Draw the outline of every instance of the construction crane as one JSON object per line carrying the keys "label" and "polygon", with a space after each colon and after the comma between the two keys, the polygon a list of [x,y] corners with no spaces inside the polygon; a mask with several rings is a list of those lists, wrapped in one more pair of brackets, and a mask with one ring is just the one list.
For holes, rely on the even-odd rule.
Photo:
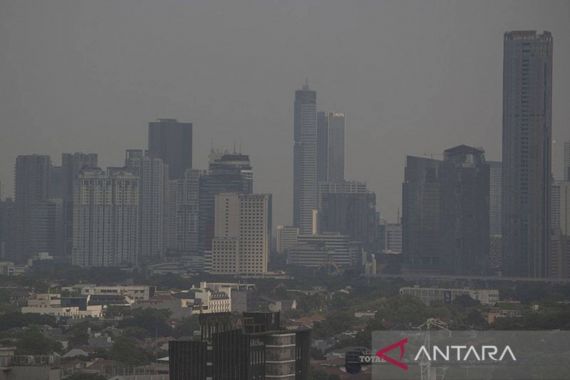
{"label": "construction crane", "polygon": [[[421,325],[415,328],[417,329],[425,331],[424,340],[424,347],[431,353],[431,341],[430,330],[441,330],[450,333],[450,331],[446,323],[436,318],[429,318]],[[447,371],[447,367],[432,367],[430,362],[424,355],[420,362],[421,380],[445,380],[445,376]]]}

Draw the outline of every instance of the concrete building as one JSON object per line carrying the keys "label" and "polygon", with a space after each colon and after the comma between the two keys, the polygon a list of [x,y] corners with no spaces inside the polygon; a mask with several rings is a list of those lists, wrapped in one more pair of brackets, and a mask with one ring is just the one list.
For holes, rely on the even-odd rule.
{"label": "concrete building", "polygon": [[95,296],[103,296],[118,295],[128,297],[134,301],[148,300],[155,294],[155,288],[150,286],[140,285],[99,286],[87,284],[78,284],[78,285],[67,287],[63,287],[61,291],[66,291],[74,294],[78,294],[84,296],[94,295]]}
{"label": "concrete building", "polygon": [[570,182],[570,141],[566,141],[564,144],[564,180]]}
{"label": "concrete building", "polygon": [[412,271],[419,272],[437,272],[442,270],[443,261],[440,247],[441,229],[441,205],[439,173],[441,161],[427,158],[408,156],[406,162],[404,181],[402,188],[402,217],[403,251],[407,268]]}
{"label": "concrete building", "polygon": [[502,234],[504,262],[504,274],[511,276],[542,278],[548,276],[550,244],[551,200],[552,86],[553,37],[548,31],[538,35],[535,31],[514,31],[505,33],[504,40],[503,96],[502,195],[502,205],[503,213]]}
{"label": "concrete building", "polygon": [[122,169],[105,172],[100,169],[86,169],[81,172],[75,184],[73,205],[74,206],[73,241],[72,264],[87,267],[112,266],[131,266],[137,263],[139,242],[138,238],[139,212],[139,178],[127,171]]}
{"label": "concrete building", "polygon": [[495,289],[463,289],[441,288],[406,287],[400,288],[400,295],[412,296],[418,298],[423,302],[428,305],[436,303],[449,304],[454,302],[457,297],[462,296],[468,296],[484,305],[493,305],[499,302],[499,291]]}
{"label": "concrete building", "polygon": [[168,168],[160,158],[154,158],[149,156],[144,150],[136,149],[126,150],[125,169],[139,178],[139,241],[138,246],[139,258],[149,260],[155,260],[164,256],[166,249],[166,215],[168,180]]}
{"label": "concrete building", "polygon": [[483,150],[463,145],[445,150],[440,170],[441,212],[441,252],[444,260],[443,269],[448,273],[463,275],[483,275],[488,273],[489,247],[489,167],[486,162]]}
{"label": "concrete building", "polygon": [[385,238],[385,244],[384,253],[393,254],[402,254],[402,225],[397,223],[387,223],[384,228]]}
{"label": "concrete building", "polygon": [[212,251],[212,239],[214,238],[215,200],[216,195],[223,193],[236,193],[249,194],[253,193],[253,173],[250,161],[249,156],[239,153],[231,153],[224,151],[211,151],[209,159],[209,165],[208,172],[200,176],[199,189],[199,242],[202,252]]}
{"label": "concrete building", "polygon": [[30,229],[31,227],[30,245],[34,254],[41,253],[47,253],[52,256],[62,256],[64,249],[64,208],[62,199],[50,199],[45,201],[35,203],[30,215],[31,220]]}
{"label": "concrete building", "polygon": [[348,236],[350,240],[360,242],[367,251],[371,252],[375,249],[375,245],[377,238],[377,225],[376,196],[374,192],[326,192],[320,193],[319,219],[320,231],[327,233],[338,233]]}
{"label": "concrete building", "polygon": [[27,305],[21,308],[21,313],[29,313],[49,315],[56,317],[61,317],[79,319],[88,317],[93,318],[101,318],[103,315],[103,307],[100,305],[87,305],[83,308],[78,306],[66,306],[62,305],[62,298],[60,294],[47,293],[43,294],[36,294],[28,300]]}
{"label": "concrete building", "polygon": [[489,168],[489,228],[491,236],[496,236],[501,235],[502,217],[502,209],[501,205],[502,201],[502,165],[500,161],[487,161]]}
{"label": "concrete building", "polygon": [[287,226],[279,225],[276,231],[276,249],[278,254],[284,254],[290,249],[296,246],[297,244],[299,233],[299,228],[291,226]]}
{"label": "concrete building", "polygon": [[76,181],[80,172],[85,169],[98,167],[98,155],[93,153],[85,153],[78,152],[74,153],[63,153],[61,158],[62,162],[61,170],[62,172],[62,193],[64,218],[63,223],[64,255],[69,258],[72,252],[73,240],[72,236],[73,232],[73,193],[74,181]]}
{"label": "concrete building", "polygon": [[317,130],[316,107],[316,92],[310,89],[307,83],[302,89],[295,91],[294,114],[294,160],[293,175],[294,179],[293,198],[293,225],[299,228],[301,234],[307,234],[311,233],[312,227],[312,211],[317,208]]}
{"label": "concrete building", "polygon": [[339,182],[344,181],[345,163],[345,114],[336,112],[317,112],[317,177],[319,182]]}
{"label": "concrete building", "polygon": [[50,183],[51,161],[49,156],[43,155],[23,155],[17,156],[15,170],[15,246],[12,255],[14,261],[22,262],[36,253],[32,244],[32,213],[37,203],[43,202],[48,200],[50,194],[49,189]]}
{"label": "concrete building", "polygon": [[272,218],[271,201],[271,194],[248,194],[222,193],[215,196],[215,236],[213,241],[212,258],[212,273],[229,273],[258,274],[267,272],[271,237],[271,222]]}
{"label": "concrete building", "polygon": [[187,170],[192,168],[192,142],[192,123],[179,122],[175,119],[159,119],[155,122],[149,123],[148,134],[148,150],[150,157],[159,158],[168,166],[169,178],[174,179],[182,178]]}
{"label": "concrete building", "polygon": [[167,230],[166,231],[166,237],[168,256],[172,256],[184,258],[200,256],[201,252],[200,242],[199,213],[200,181],[205,172],[195,169],[187,170],[183,178],[170,181],[168,195],[168,203],[166,219]]}
{"label": "concrete building", "polygon": [[549,277],[556,278],[570,278],[570,182],[566,181],[554,181],[552,190],[551,213],[552,218],[551,223],[551,253],[549,263]]}
{"label": "concrete building", "polygon": [[230,313],[221,313],[200,316],[201,332],[201,339],[170,341],[169,349],[170,378],[174,380],[187,380],[228,379],[237,380],[264,379],[308,380],[309,360],[309,352],[311,344],[311,331],[307,329],[288,330],[281,327],[279,313],[244,313],[238,322],[232,321]]}
{"label": "concrete building", "polygon": [[298,238],[298,244],[288,251],[287,260],[287,265],[310,268],[327,268],[335,270],[356,267],[359,265],[361,250],[359,244],[351,241],[348,236],[335,233],[323,233],[316,235],[300,235]]}

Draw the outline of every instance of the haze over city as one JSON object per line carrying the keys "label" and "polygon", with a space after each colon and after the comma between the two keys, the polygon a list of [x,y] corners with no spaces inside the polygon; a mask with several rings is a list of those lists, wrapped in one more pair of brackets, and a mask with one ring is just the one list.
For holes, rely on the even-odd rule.
{"label": "haze over city", "polygon": [[[485,148],[487,159],[500,159],[502,88],[502,36],[506,30],[531,29],[551,31],[554,37],[553,138],[561,142],[570,139],[570,72],[570,4],[566,1],[489,1],[467,2],[441,1],[222,1],[144,1],[98,1],[2,2],[0,9],[0,44],[4,47],[0,64],[0,100],[1,130],[0,175],[4,197],[12,195],[14,162],[17,154],[40,153],[50,154],[57,164],[61,152],[78,151],[98,152],[101,166],[120,164],[127,148],[145,147],[148,123],[162,116],[194,123],[194,168],[206,168],[210,146],[231,148],[235,146],[251,156],[257,191],[274,193],[275,224],[291,223],[293,94],[308,79],[312,89],[317,90],[319,109],[346,113],[347,178],[366,181],[378,197],[378,208],[384,217],[394,219],[400,204],[405,154],[441,154],[443,149],[462,143]],[[554,173],[559,173],[562,159],[560,145],[553,144]]]}

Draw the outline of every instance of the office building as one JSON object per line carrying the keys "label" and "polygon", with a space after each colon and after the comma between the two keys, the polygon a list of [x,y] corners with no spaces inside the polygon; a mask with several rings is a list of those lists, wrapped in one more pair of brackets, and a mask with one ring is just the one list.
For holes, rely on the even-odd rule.
{"label": "office building", "polygon": [[440,244],[441,232],[440,228],[441,220],[441,199],[439,173],[441,161],[427,158],[408,156],[406,162],[404,181],[402,188],[402,218],[403,250],[406,266],[410,271],[425,272],[437,272],[442,270],[443,262]]}
{"label": "office building", "polygon": [[293,226],[300,228],[300,233],[305,234],[311,233],[312,227],[312,211],[318,207],[317,200],[317,129],[316,106],[316,92],[310,89],[307,83],[302,89],[295,91],[294,112],[294,164],[293,213]]}
{"label": "office building", "polygon": [[230,313],[200,315],[201,335],[200,339],[169,341],[169,350],[170,380],[222,380],[226,379],[239,380],[267,379],[308,380],[309,356],[311,341],[311,329],[288,330],[281,327],[279,313],[244,313],[239,321],[232,321]]}
{"label": "office building", "polygon": [[489,245],[489,168],[482,150],[464,145],[460,145],[446,150],[440,169],[441,197],[441,252],[445,260],[444,269],[449,273],[464,275],[482,275],[488,273]]}
{"label": "office building", "polygon": [[359,266],[361,257],[361,246],[356,242],[352,242],[348,236],[343,235],[336,233],[321,233],[323,234],[299,235],[297,245],[289,250],[287,256],[287,264],[293,266],[312,268],[323,268],[334,271],[342,269],[354,268]]}
{"label": "office building", "polygon": [[35,203],[31,213],[31,227],[30,245],[34,254],[41,253],[47,253],[51,256],[57,256],[62,254],[64,247],[64,233],[63,229],[64,225],[63,221],[64,217],[63,201],[60,199],[50,199],[45,201]]}
{"label": "office building", "polygon": [[14,224],[15,216],[15,206],[13,201],[9,198],[4,200],[0,200],[0,261],[5,260],[11,257],[14,250],[15,238],[15,228]]}
{"label": "office building", "polygon": [[296,246],[297,244],[299,233],[298,227],[278,225],[276,232],[277,233],[276,240],[276,250],[278,254],[284,254],[290,249]]}
{"label": "office building", "polygon": [[210,155],[208,172],[200,176],[199,189],[199,241],[201,252],[211,251],[214,232],[215,198],[217,194],[224,193],[238,193],[249,194],[253,193],[253,173],[250,161],[249,156],[239,153],[230,153],[223,151],[212,151]]}
{"label": "office building", "polygon": [[538,35],[535,31],[516,31],[505,33],[504,40],[503,92],[502,203],[503,217],[502,234],[505,275],[527,277],[547,277],[550,246],[551,150],[552,134],[551,129],[552,107],[552,69],[553,37],[548,31]]}
{"label": "office building", "polygon": [[125,169],[139,178],[139,246],[138,250],[141,259],[150,260],[159,258],[165,256],[166,244],[166,214],[168,182],[168,168],[160,158],[155,158],[151,157],[142,150],[126,150]]}
{"label": "office building", "polygon": [[330,192],[326,193],[321,193],[321,201],[319,209],[320,230],[324,232],[337,233],[348,236],[350,240],[360,242],[365,249],[370,252],[374,250],[374,246],[376,239],[377,227],[376,196],[374,192],[352,193],[347,192],[337,193]]}
{"label": "office building", "polygon": [[271,202],[271,194],[252,194],[222,193],[215,196],[215,236],[213,240],[212,255],[212,272],[220,274],[227,273],[258,274],[267,272],[271,237],[271,221],[272,217]]}
{"label": "office building", "polygon": [[168,167],[170,179],[178,179],[184,176],[185,171],[192,168],[192,123],[179,122],[175,119],[158,119],[157,121],[149,123],[148,136],[148,151],[150,156],[154,158],[160,158]]}
{"label": "office building", "polygon": [[501,203],[502,201],[502,167],[501,162],[493,161],[487,161],[489,168],[489,224],[490,234],[493,236],[501,235],[502,213]]}
{"label": "office building", "polygon": [[131,173],[123,169],[115,169],[105,172],[98,168],[82,170],[74,184],[73,201],[74,209],[72,263],[79,266],[90,267],[123,266],[130,267],[137,263],[139,220],[139,178]]}
{"label": "office building", "polygon": [[166,235],[168,256],[185,257],[198,257],[201,252],[199,241],[199,198],[200,180],[201,176],[205,174],[203,171],[194,169],[187,170],[183,178],[170,181],[169,185],[169,189],[167,213],[167,228]]}
{"label": "office building", "polygon": [[317,177],[319,182],[337,182],[344,181],[345,159],[345,117],[343,113],[331,112],[317,112]]}
{"label": "office building", "polygon": [[43,155],[24,155],[17,157],[15,169],[15,204],[16,244],[12,259],[18,262],[22,262],[35,254],[34,248],[31,244],[32,238],[32,213],[36,204],[49,200],[49,194],[51,163],[50,157]]}
{"label": "office building", "polygon": [[566,141],[564,144],[564,180],[570,182],[570,141]]}
{"label": "office building", "polygon": [[402,254],[402,225],[397,223],[387,223],[384,228],[385,238],[385,244],[384,253],[391,254]]}
{"label": "office building", "polygon": [[552,191],[551,214],[552,218],[551,223],[551,253],[549,262],[548,275],[553,278],[570,278],[570,182],[566,181],[554,181]]}

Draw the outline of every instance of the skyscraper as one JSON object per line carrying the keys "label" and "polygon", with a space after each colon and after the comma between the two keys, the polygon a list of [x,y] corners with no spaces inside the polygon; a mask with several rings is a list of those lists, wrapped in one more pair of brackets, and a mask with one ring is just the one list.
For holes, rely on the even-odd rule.
{"label": "skyscraper", "polygon": [[168,177],[168,167],[164,163],[162,159],[150,157],[143,150],[135,149],[126,151],[125,168],[130,172],[139,177],[140,182],[139,187],[139,253],[142,259],[161,258],[165,253],[165,249],[166,245],[165,238],[166,227],[165,223]]}
{"label": "skyscraper", "polygon": [[187,170],[184,177],[180,179],[170,181],[169,186],[167,221],[167,230],[166,234],[168,255],[182,257],[198,257],[200,253],[199,236],[199,211],[200,179],[205,173],[199,170],[194,169]]}
{"label": "skyscraper", "polygon": [[441,252],[444,260],[443,267],[446,272],[459,275],[485,275],[488,270],[489,248],[489,167],[485,160],[484,151],[464,145],[460,145],[446,150],[440,169],[441,213]]}
{"label": "skyscraper", "polygon": [[15,171],[15,203],[16,245],[13,259],[17,261],[22,261],[28,258],[35,253],[31,244],[32,236],[32,213],[35,206],[40,203],[48,200],[49,194],[51,163],[50,157],[45,155],[24,155],[17,157]]}
{"label": "skyscraper", "polygon": [[551,257],[549,261],[549,276],[556,278],[570,278],[570,181],[554,181],[552,191],[552,211],[551,215],[552,219],[551,247]]}
{"label": "skyscraper", "polygon": [[321,193],[321,201],[319,209],[319,215],[320,227],[323,233],[338,233],[348,236],[351,240],[360,242],[368,252],[372,252],[376,247],[374,246],[377,235],[377,227],[376,194],[370,191],[356,192],[343,191],[341,192],[325,192]]}
{"label": "skyscraper", "polygon": [[203,251],[207,251],[211,250],[214,235],[215,195],[222,193],[238,193],[251,194],[253,191],[253,173],[250,161],[249,156],[239,153],[217,152],[213,151],[210,155],[210,159],[208,172],[200,177],[199,192],[199,234],[200,246]]}
{"label": "skyscraper", "polygon": [[331,112],[317,112],[317,176],[319,182],[339,182],[344,180],[345,156],[345,117],[343,113]]}
{"label": "skyscraper", "polygon": [[212,273],[243,273],[247,274],[264,273],[268,271],[268,262],[271,238],[271,221],[272,217],[271,200],[271,194],[250,194],[223,193],[215,195],[215,236],[213,240],[212,257]]}
{"label": "skyscraper", "polygon": [[133,174],[123,169],[115,169],[105,172],[100,169],[84,169],[79,175],[74,185],[73,214],[73,238],[72,263],[77,266],[93,267],[133,266],[137,262],[139,222],[139,178]]}
{"label": "skyscraper", "polygon": [[534,277],[546,277],[548,270],[548,257],[550,245],[551,157],[552,71],[553,37],[548,31],[538,35],[535,31],[515,31],[504,34],[503,88],[502,197],[503,222],[502,227],[503,257],[504,273],[511,276]]}
{"label": "skyscraper", "polygon": [[570,141],[566,141],[564,144],[564,180],[570,182]]}
{"label": "skyscraper", "polygon": [[502,200],[501,194],[502,190],[502,163],[497,161],[487,161],[490,170],[489,179],[489,200],[490,234],[494,236],[501,236],[502,212],[501,204]]}
{"label": "skyscraper", "polygon": [[313,210],[317,208],[317,131],[316,108],[316,92],[309,89],[308,84],[305,84],[302,89],[295,92],[294,111],[294,156],[293,225],[300,229],[300,233],[305,234],[311,233],[312,227],[312,216]]}
{"label": "skyscraper", "polygon": [[439,170],[440,172],[441,161],[427,158],[408,156],[406,162],[404,181],[402,188],[402,242],[407,268],[413,271],[428,272],[436,272],[441,270],[443,262],[440,246],[441,229],[440,231],[441,218]]}
{"label": "skyscraper", "polygon": [[73,222],[73,190],[74,182],[77,178],[81,170],[88,168],[98,168],[98,155],[93,153],[85,153],[77,152],[75,153],[66,153],[62,154],[62,164],[61,168],[62,174],[63,214],[63,228],[64,250],[64,255],[71,256],[73,242],[72,238]]}
{"label": "skyscraper", "polygon": [[187,123],[179,122],[175,119],[159,119],[155,122],[149,123],[148,146],[149,156],[159,158],[168,166],[170,179],[178,179],[184,176],[185,171],[192,168],[192,123]]}

